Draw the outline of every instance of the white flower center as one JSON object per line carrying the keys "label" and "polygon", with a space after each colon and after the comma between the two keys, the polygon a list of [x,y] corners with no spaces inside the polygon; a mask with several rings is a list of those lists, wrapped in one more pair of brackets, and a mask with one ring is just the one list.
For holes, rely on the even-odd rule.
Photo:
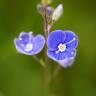
{"label": "white flower center", "polygon": [[58,47],[58,51],[60,52],[64,52],[66,49],[66,45],[61,43],[60,43]]}
{"label": "white flower center", "polygon": [[24,49],[26,52],[27,50],[27,52],[32,50],[33,48],[33,46],[30,42],[28,45],[27,43]]}

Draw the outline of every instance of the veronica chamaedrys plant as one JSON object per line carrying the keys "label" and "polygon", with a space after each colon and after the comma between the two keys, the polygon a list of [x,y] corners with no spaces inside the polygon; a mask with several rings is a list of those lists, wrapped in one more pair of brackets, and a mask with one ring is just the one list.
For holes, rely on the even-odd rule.
{"label": "veronica chamaedrys plant", "polygon": [[[77,35],[73,32],[71,31],[67,31],[59,30],[51,31],[51,29],[54,23],[62,16],[63,12],[63,4],[59,4],[55,9],[49,5],[52,3],[52,0],[41,0],[41,3],[39,4],[37,4],[37,9],[40,14],[43,17],[44,21],[44,37],[43,35],[39,35],[33,36],[32,32],[21,32],[19,36],[17,36],[19,37],[14,39],[14,43],[17,51],[22,54],[31,55],[33,56],[36,61],[42,65],[43,65],[44,69],[44,81],[45,88],[44,86],[44,91],[45,93],[47,89],[49,94],[45,95],[41,95],[44,96],[55,96],[55,94],[51,94],[49,90],[51,82],[55,76],[57,76],[60,70],[61,70],[61,65],[64,68],[70,67],[73,63],[75,59],[76,55],[76,49],[78,45],[78,39]],[[48,57],[53,60],[57,63],[58,63],[56,69],[52,71],[54,72],[51,75],[49,64]],[[36,55],[37,54],[41,52],[45,44],[45,41],[47,46],[45,46],[44,50],[44,61],[42,57],[41,58]]]}
{"label": "veronica chamaedrys plant", "polygon": [[[69,59],[72,60],[74,59],[70,59],[70,58],[74,58],[76,55],[76,48],[78,44],[78,38],[77,37],[73,32],[69,31],[56,30],[56,31],[51,32],[48,37],[47,40],[47,45],[48,49],[47,53],[48,57],[60,63],[62,66],[67,67],[67,65],[65,65],[68,63],[70,65],[72,65],[67,62],[70,62],[69,61]],[[66,64],[64,63],[66,61]]]}
{"label": "veronica chamaedrys plant", "polygon": [[32,33],[33,32],[26,33],[28,32],[21,32],[19,36],[19,37],[14,39],[15,46],[18,52],[23,54],[30,55],[34,55],[39,53],[43,48],[44,47],[45,41],[44,37],[42,35],[38,35],[34,37]]}

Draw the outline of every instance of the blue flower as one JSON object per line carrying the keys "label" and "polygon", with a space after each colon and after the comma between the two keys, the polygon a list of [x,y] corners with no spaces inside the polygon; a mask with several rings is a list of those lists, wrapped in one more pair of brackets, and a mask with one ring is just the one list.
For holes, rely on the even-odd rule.
{"label": "blue flower", "polygon": [[62,59],[64,62],[65,58],[68,62],[70,60],[67,58],[74,58],[76,55],[76,48],[78,44],[78,37],[71,31],[67,31],[57,30],[55,31],[50,33],[47,39],[47,45],[48,49],[47,53],[48,57],[56,61],[61,63]]}
{"label": "blue flower", "polygon": [[45,42],[45,40],[43,36],[41,35],[37,35],[35,38],[32,33],[33,32],[26,33],[28,32],[23,32],[21,33],[20,33],[19,37],[14,39],[15,46],[18,52],[24,54],[29,55],[33,55],[37,54],[43,49]]}

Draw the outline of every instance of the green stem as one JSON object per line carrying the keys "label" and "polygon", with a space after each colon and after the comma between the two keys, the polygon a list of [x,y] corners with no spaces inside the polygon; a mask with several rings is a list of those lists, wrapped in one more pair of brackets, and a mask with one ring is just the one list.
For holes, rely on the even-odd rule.
{"label": "green stem", "polygon": [[35,54],[33,57],[33,58],[44,67],[45,67],[45,61],[44,63],[43,59],[39,59]]}
{"label": "green stem", "polygon": [[33,57],[39,64],[40,62],[40,61],[38,57],[34,55]]}
{"label": "green stem", "polygon": [[60,72],[62,67],[58,64],[55,70],[54,69],[53,78],[54,78],[58,76]]}
{"label": "green stem", "polygon": [[54,88],[54,86],[56,83],[59,77],[58,77],[60,73],[62,67],[58,64],[53,73],[52,76],[50,83],[51,87],[51,92],[50,90],[51,95],[49,96],[57,96],[55,92],[54,91],[55,86]]}

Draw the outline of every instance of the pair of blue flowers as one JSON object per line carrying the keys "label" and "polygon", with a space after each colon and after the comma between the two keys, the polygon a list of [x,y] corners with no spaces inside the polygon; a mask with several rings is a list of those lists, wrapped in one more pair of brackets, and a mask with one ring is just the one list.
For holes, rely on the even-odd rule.
{"label": "pair of blue flowers", "polygon": [[73,62],[76,55],[76,48],[78,44],[78,37],[71,31],[67,31],[58,30],[51,32],[48,37],[46,41],[45,40],[45,39],[42,35],[38,35],[34,37],[32,33],[33,32],[26,33],[28,32],[24,32],[20,33],[19,37],[14,39],[15,46],[18,52],[23,54],[30,55],[34,55],[39,53],[43,48],[45,44],[45,41],[46,43],[48,48],[47,52],[47,56],[57,62],[62,66],[64,67],[68,67],[72,65]]}

